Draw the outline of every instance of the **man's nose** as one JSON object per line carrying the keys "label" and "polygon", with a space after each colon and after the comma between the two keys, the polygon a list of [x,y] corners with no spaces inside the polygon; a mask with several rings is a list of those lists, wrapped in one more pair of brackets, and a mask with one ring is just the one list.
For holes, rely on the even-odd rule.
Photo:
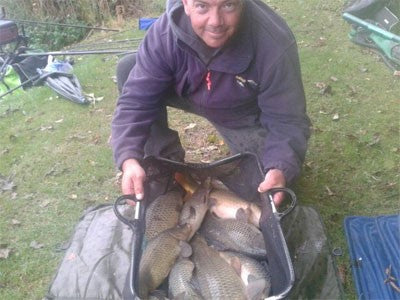
{"label": "man's nose", "polygon": [[222,14],[218,8],[215,8],[210,11],[209,24],[209,25],[214,26],[219,26],[223,24],[223,18]]}

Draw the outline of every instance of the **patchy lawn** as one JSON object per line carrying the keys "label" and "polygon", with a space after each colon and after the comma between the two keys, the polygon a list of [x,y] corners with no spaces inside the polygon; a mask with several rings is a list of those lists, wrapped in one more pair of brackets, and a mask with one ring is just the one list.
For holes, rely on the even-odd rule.
{"label": "patchy lawn", "polygon": [[[75,57],[74,70],[86,93],[93,93],[98,101],[87,106],[81,106],[57,97],[47,87],[36,87],[0,100],[0,241],[0,299],[42,299],[63,255],[58,249],[69,237],[82,212],[89,206],[112,202],[119,194],[117,175],[108,143],[111,119],[117,96],[116,86],[113,79],[117,57],[108,55]],[[343,218],[352,215],[368,215],[391,214],[399,211],[399,110],[400,94],[399,79],[387,68],[376,54],[352,44],[346,36],[351,27],[341,19],[342,1],[303,0],[268,0],[269,5],[273,6],[287,21],[292,28],[298,40],[304,83],[308,101],[308,111],[314,126],[302,178],[293,187],[301,204],[313,206],[320,212],[333,247],[341,247],[345,254],[337,259],[347,298],[355,297],[343,228]],[[197,117],[170,109],[170,123],[180,134],[187,153],[187,160],[195,162],[215,160],[229,155],[226,147],[209,123]],[[140,37],[144,33],[131,30],[113,38]]]}

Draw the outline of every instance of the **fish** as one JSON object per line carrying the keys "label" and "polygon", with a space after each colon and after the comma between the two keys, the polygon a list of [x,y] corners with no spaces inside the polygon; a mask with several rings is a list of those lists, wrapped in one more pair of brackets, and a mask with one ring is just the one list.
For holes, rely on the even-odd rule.
{"label": "fish", "polygon": [[190,259],[186,258],[179,258],[171,270],[168,281],[169,285],[168,289],[169,291],[169,297],[172,299],[202,299],[200,294],[195,285],[193,278],[194,267],[195,269],[194,263]]}
{"label": "fish", "polygon": [[227,219],[236,219],[245,221],[250,223],[254,225],[259,228],[261,226],[259,225],[261,214],[261,208],[257,204],[249,202],[245,200],[238,196],[230,190],[218,188],[214,188],[210,193],[209,207],[210,211],[220,218]]}
{"label": "fish", "polygon": [[210,178],[207,178],[202,184],[194,193],[184,204],[179,218],[179,225],[187,224],[191,224],[191,233],[188,240],[190,240],[200,227],[208,209],[208,205],[210,188]]}
{"label": "fish", "polygon": [[171,190],[153,200],[148,206],[146,210],[146,215],[145,220],[146,224],[145,231],[145,241],[148,241],[154,238],[162,232],[167,229],[175,227],[178,223],[179,218],[183,205],[183,201],[182,192],[175,190]]}
{"label": "fish", "polygon": [[249,299],[263,299],[268,297],[270,293],[271,289],[271,273],[266,262],[262,263],[252,258],[242,254],[234,252],[228,251],[223,252],[219,252],[220,256],[237,271],[246,287],[246,293]]}
{"label": "fish", "polygon": [[186,241],[191,231],[189,223],[184,225],[168,229],[149,241],[146,248],[144,250],[139,265],[139,294],[140,298],[147,298],[150,292],[154,291],[167,277],[175,262],[179,256],[188,257],[193,253],[190,245]]}
{"label": "fish", "polygon": [[191,197],[198,188],[199,187],[199,183],[197,183],[195,179],[189,174],[187,173],[183,173],[177,172],[174,174],[174,178],[186,192],[187,196],[190,197]]}
{"label": "fish", "polygon": [[194,279],[198,284],[201,295],[204,299],[228,299],[233,300],[246,299],[244,284],[233,268],[223,259],[220,256],[217,251],[207,245],[206,241],[199,235],[195,235],[191,242],[191,244],[193,251],[192,259],[195,266],[194,275]]}
{"label": "fish", "polygon": [[169,298],[167,296],[166,292],[162,290],[156,290],[152,292],[149,295],[148,299],[151,300],[168,300]]}
{"label": "fish", "polygon": [[246,222],[234,219],[222,219],[208,212],[199,231],[204,238],[206,239],[208,243],[218,250],[223,251],[235,251],[252,257],[258,259],[265,259],[266,255],[266,251],[264,239],[262,232],[254,225]]}

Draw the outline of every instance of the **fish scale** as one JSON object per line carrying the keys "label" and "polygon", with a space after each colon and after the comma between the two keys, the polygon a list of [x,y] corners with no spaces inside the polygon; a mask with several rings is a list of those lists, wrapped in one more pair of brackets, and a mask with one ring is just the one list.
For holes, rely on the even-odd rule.
{"label": "fish scale", "polygon": [[177,225],[179,217],[183,204],[183,198],[181,192],[173,190],[158,197],[153,201],[149,205],[146,210],[146,222],[145,239],[148,241],[160,234],[162,232]]}
{"label": "fish scale", "polygon": [[[168,275],[176,260],[181,255],[187,257],[191,255],[190,245],[185,242],[190,234],[190,225],[187,224],[183,226],[178,226],[164,231],[156,237],[150,240],[141,258],[139,268],[139,294],[141,298],[146,298],[150,292],[155,290],[164,280]],[[190,249],[190,253],[188,252],[188,248]],[[186,253],[182,252],[186,249]]]}
{"label": "fish scale", "polygon": [[241,280],[241,279],[235,272],[232,267],[225,262],[219,255],[217,251],[209,247],[203,238],[196,234],[191,244],[193,249],[193,260],[195,267],[194,277],[198,284],[202,295],[204,299],[228,299],[232,300],[241,299],[246,299],[244,289],[244,285]]}
{"label": "fish scale", "polygon": [[264,238],[262,232],[255,226],[249,223],[240,221],[235,219],[221,219],[208,212],[199,231],[204,236],[208,243],[219,250],[226,250],[235,251],[256,258],[260,258],[262,259],[266,257],[266,252]]}

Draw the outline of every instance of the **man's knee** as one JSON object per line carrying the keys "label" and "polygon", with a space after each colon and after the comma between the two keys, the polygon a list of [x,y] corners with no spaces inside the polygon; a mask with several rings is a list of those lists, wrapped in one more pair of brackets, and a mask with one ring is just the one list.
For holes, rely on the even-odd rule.
{"label": "man's knee", "polygon": [[116,71],[117,85],[119,93],[121,94],[123,86],[127,80],[128,77],[130,72],[136,63],[136,52],[131,54],[126,55],[120,59],[117,65]]}

